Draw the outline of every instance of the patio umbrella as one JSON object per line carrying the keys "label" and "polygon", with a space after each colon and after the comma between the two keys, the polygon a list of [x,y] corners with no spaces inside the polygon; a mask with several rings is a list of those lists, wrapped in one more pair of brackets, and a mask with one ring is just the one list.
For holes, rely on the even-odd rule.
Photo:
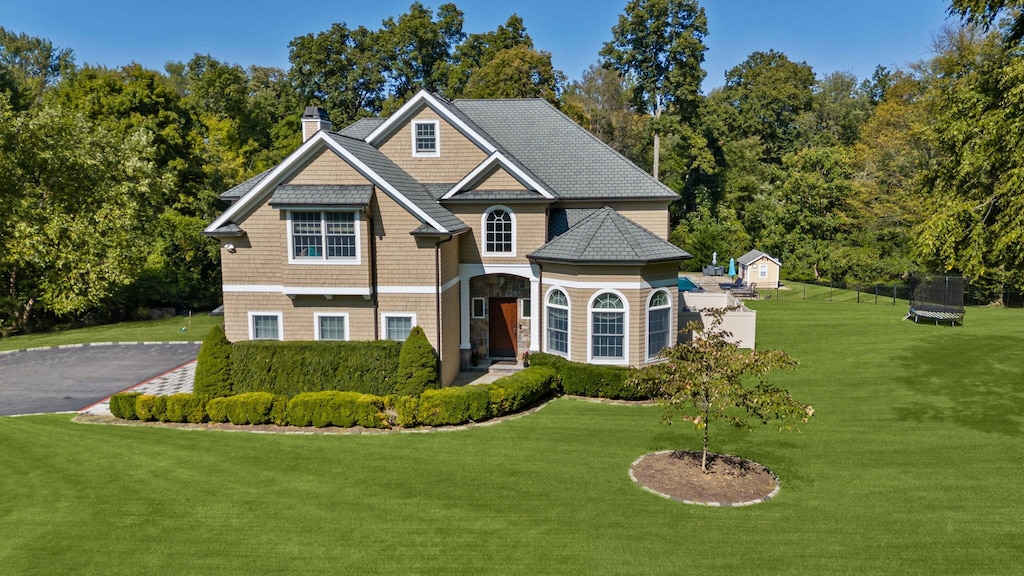
{"label": "patio umbrella", "polygon": [[712,261],[712,266],[717,265],[717,251],[713,252]]}
{"label": "patio umbrella", "polygon": [[735,258],[730,258],[728,274],[730,276],[736,276]]}

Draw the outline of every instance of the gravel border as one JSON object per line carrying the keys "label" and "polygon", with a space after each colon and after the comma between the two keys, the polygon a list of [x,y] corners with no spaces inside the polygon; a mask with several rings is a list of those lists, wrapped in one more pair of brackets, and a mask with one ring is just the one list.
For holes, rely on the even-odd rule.
{"label": "gravel border", "polygon": [[[758,463],[776,482],[776,487],[767,496],[753,500],[735,503],[709,502],[693,501],[679,498],[660,492],[649,487],[640,482],[634,475],[633,470],[636,465],[647,456],[657,455],[674,452],[676,450],[663,450],[661,451],[653,452],[642,455],[632,462],[628,471],[630,479],[637,485],[644,490],[660,497],[685,504],[698,505],[713,507],[740,507],[753,505],[762,503],[775,497],[781,491],[781,482],[775,473],[766,467]],[[735,458],[739,457],[727,454],[721,454],[721,456],[729,456]]]}

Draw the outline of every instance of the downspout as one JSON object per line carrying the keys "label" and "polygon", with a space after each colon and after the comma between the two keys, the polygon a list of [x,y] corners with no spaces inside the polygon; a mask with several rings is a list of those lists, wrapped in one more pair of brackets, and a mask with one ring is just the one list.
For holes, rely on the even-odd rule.
{"label": "downspout", "polygon": [[377,267],[376,238],[374,230],[374,220],[373,215],[367,214],[370,249],[370,275],[371,297],[373,312],[373,326],[374,340],[379,340],[380,334],[379,312]]}
{"label": "downspout", "polygon": [[441,324],[442,320],[441,307],[442,286],[441,269],[441,245],[452,240],[454,236],[450,233],[442,240],[435,242],[435,264],[436,286],[436,339],[438,346],[438,369],[439,375],[443,374],[442,362],[441,358],[443,349]]}
{"label": "downspout", "polygon": [[541,263],[537,260],[539,289],[538,291],[539,301],[534,309],[538,312],[536,324],[537,324],[538,352],[543,352],[545,349],[544,342],[545,338],[544,325],[544,321],[546,309],[545,291],[543,281],[543,268]]}

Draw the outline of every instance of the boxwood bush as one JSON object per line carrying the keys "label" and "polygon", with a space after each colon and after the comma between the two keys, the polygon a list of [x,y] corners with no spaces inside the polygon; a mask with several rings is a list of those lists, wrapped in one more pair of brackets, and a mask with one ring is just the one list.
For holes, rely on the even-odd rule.
{"label": "boxwood bush", "polygon": [[166,409],[166,396],[151,395],[143,394],[136,397],[136,414],[139,420],[146,421],[155,421],[164,419]]}
{"label": "boxwood bush", "polygon": [[112,415],[119,418],[127,420],[137,420],[136,407],[136,402],[141,393],[137,392],[125,392],[115,394],[110,397],[109,405]]}
{"label": "boxwood bush", "polygon": [[180,393],[171,395],[166,397],[166,410],[162,420],[167,422],[192,423],[203,423],[206,419],[205,402],[203,398],[189,393]]}
{"label": "boxwood bush", "polygon": [[561,390],[565,394],[601,398],[635,400],[651,398],[645,393],[625,383],[631,369],[620,366],[593,365],[569,361],[559,356],[545,353],[533,353],[530,357],[531,363],[536,366],[546,366],[552,368],[559,374]]}
{"label": "boxwood bush", "polygon": [[524,370],[499,379],[488,386],[489,402],[489,416],[495,417],[520,411],[553,392],[557,386],[557,373],[551,367],[532,366]]}
{"label": "boxwood bush", "polygon": [[384,409],[384,401],[383,397],[354,392],[325,391],[301,393],[288,400],[286,416],[287,422],[294,426],[307,426],[324,427],[328,426],[349,427],[358,425],[370,428],[379,428],[385,426]]}
{"label": "boxwood bush", "polygon": [[277,395],[266,392],[250,392],[231,396],[212,399],[207,405],[207,414],[211,422],[228,422],[238,425],[248,425],[271,424],[284,425],[286,421],[287,398],[281,395]]}
{"label": "boxwood bush", "polygon": [[395,392],[401,343],[392,341],[355,341],[347,342],[325,341],[243,341],[232,344],[231,363],[231,376],[234,393],[267,392],[291,397],[304,392],[332,390],[352,391],[383,396]]}
{"label": "boxwood bush", "polygon": [[420,424],[430,426],[457,425],[472,421],[481,421],[487,419],[490,395],[487,386],[465,386],[430,390],[424,391],[419,398],[416,421]]}

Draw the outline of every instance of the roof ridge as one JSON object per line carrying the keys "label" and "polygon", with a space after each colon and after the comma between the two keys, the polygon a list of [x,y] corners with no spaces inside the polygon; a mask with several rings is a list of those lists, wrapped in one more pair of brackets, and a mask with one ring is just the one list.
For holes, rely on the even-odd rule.
{"label": "roof ridge", "polygon": [[[601,226],[600,227],[601,222],[596,222],[592,225],[593,229],[586,239],[588,241],[579,243],[573,253],[576,258],[580,258],[588,247],[589,247]],[[598,216],[603,216],[607,219],[607,213],[602,210],[598,210],[586,217],[574,226],[569,229],[567,233],[577,226],[581,226],[589,220],[594,219],[596,220]],[[585,230],[581,228],[581,233]]]}
{"label": "roof ridge", "polygon": [[639,244],[639,239],[634,235],[633,230],[625,231],[619,224],[619,219],[624,219],[626,218],[608,207],[617,218],[612,218],[612,222],[618,232],[627,240],[626,244],[637,258],[643,259],[646,254],[642,255],[638,252]]}

